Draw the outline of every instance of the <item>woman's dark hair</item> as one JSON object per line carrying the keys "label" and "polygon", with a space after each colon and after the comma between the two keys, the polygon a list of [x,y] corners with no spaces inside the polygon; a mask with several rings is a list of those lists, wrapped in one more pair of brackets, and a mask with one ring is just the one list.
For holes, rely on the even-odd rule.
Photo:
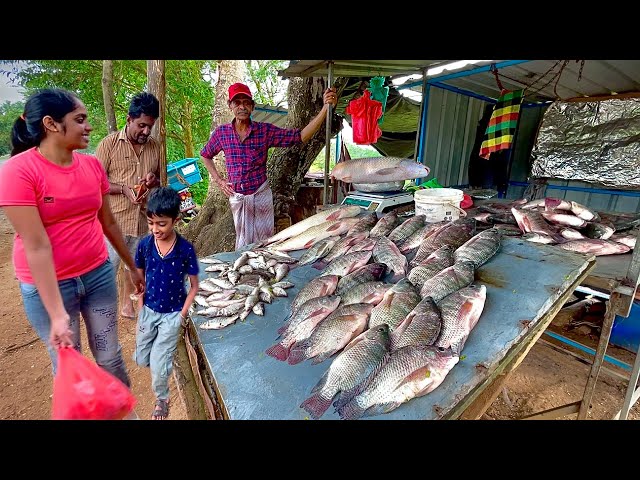
{"label": "woman's dark hair", "polygon": [[164,216],[169,217],[175,220],[180,215],[180,198],[178,192],[170,187],[159,187],[150,194],[147,204],[147,217],[151,218],[153,216]]}
{"label": "woman's dark hair", "polygon": [[132,118],[138,118],[143,114],[157,119],[159,116],[159,101],[152,93],[142,92],[133,97],[130,104],[128,114]]}
{"label": "woman's dark hair", "polygon": [[50,116],[57,122],[62,122],[64,116],[76,109],[79,103],[78,97],[71,92],[61,89],[43,89],[31,95],[26,101],[24,112],[14,123],[11,134],[12,149],[11,154],[12,156],[39,145],[45,136],[45,129],[42,121],[45,116]]}

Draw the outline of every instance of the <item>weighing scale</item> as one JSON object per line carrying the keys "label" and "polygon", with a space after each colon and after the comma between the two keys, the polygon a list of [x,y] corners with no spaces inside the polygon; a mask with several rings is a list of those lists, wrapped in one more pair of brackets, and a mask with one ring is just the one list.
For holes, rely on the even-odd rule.
{"label": "weighing scale", "polygon": [[406,211],[415,209],[413,194],[406,192],[373,192],[367,193],[356,191],[352,191],[343,200],[342,205],[358,205],[364,210],[371,211],[375,211],[379,216],[392,210]]}

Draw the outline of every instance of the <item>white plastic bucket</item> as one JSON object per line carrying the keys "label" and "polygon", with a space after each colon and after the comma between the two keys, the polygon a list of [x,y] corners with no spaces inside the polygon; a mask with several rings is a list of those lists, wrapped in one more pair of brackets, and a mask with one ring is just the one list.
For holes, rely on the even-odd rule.
{"label": "white plastic bucket", "polygon": [[433,188],[431,189],[423,189],[415,191],[414,195],[415,209],[415,215],[425,215],[425,222],[432,223],[443,221],[452,221],[462,217],[466,216],[466,212],[459,207],[464,197],[463,191],[457,189],[445,188]]}

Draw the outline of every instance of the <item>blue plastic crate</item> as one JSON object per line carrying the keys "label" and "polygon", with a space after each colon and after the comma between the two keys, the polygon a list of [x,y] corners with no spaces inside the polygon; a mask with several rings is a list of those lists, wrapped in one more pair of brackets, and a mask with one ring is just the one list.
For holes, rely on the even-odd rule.
{"label": "blue plastic crate", "polygon": [[198,158],[186,158],[167,165],[167,178],[170,187],[177,191],[180,191],[187,187],[196,183],[200,182],[202,178],[197,164]]}

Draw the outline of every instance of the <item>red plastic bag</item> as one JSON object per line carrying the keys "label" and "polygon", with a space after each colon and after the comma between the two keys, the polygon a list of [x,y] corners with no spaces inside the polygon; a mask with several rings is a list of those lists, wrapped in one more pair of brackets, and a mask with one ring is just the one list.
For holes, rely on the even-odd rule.
{"label": "red plastic bag", "polygon": [[463,199],[460,205],[460,208],[465,209],[467,209],[473,206],[473,202],[472,197],[465,193],[463,193]]}
{"label": "red plastic bag", "polygon": [[58,349],[58,366],[53,385],[52,420],[72,420],[112,420],[121,419],[131,412],[135,406],[136,400],[124,383],[73,348],[68,346]]}
{"label": "red plastic bag", "polygon": [[382,132],[377,123],[382,114],[382,103],[372,99],[369,90],[365,90],[362,97],[350,101],[345,111],[348,114],[352,116],[353,141],[357,144],[369,144],[376,143]]}

